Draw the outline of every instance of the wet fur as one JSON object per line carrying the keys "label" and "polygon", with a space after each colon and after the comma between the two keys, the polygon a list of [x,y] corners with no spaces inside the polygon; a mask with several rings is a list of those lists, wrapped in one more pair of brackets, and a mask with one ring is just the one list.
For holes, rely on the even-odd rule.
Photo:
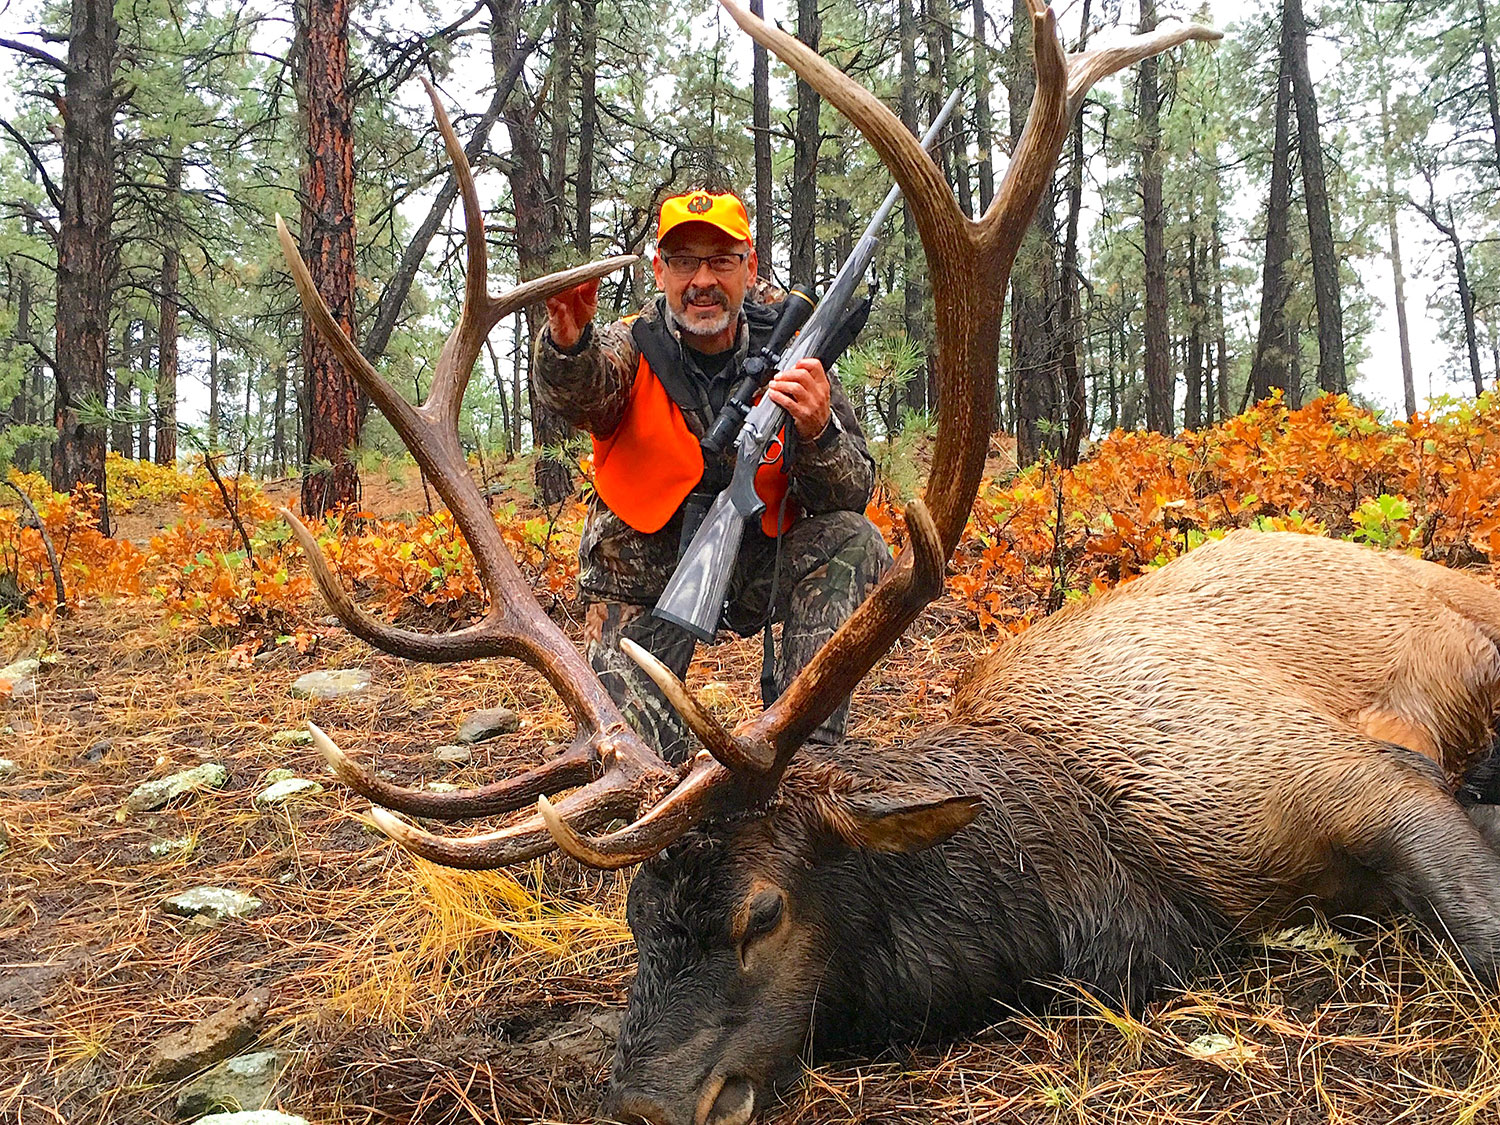
{"label": "wet fur", "polygon": [[[855,744],[805,754],[786,776],[773,808],[707,824],[646,865],[631,888],[630,913],[641,961],[619,1047],[616,1079],[642,1080],[664,1048],[710,1021],[719,1029],[704,1058],[777,1059],[761,1080],[783,1087],[798,1046],[813,1054],[952,1035],[990,1023],[1008,1005],[1035,1006],[1062,976],[1129,1003],[1185,979],[1200,951],[1311,902],[1332,911],[1404,908],[1446,929],[1474,967],[1491,972],[1500,958],[1500,860],[1452,793],[1467,768],[1465,799],[1481,824],[1500,790],[1500,767],[1484,763],[1500,693],[1500,593],[1438,566],[1322,538],[1240,532],[1103,596],[1045,620],[978,665],[957,694],[951,721],[915,743],[878,750]],[[852,850],[830,833],[827,807],[855,788],[897,781],[983,797],[979,819],[939,846],[909,856]],[[805,937],[775,988],[739,992],[729,943],[728,920],[752,878],[783,885]],[[661,1073],[685,1073],[693,1056],[679,1053]]]}

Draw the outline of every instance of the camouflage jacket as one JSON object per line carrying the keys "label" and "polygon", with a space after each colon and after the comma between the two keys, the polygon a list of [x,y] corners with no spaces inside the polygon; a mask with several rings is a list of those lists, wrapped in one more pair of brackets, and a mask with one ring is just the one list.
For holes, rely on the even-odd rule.
{"label": "camouflage jacket", "polygon": [[[554,345],[545,327],[533,348],[533,385],[539,400],[574,425],[602,438],[612,434],[625,417],[641,356],[629,321],[619,321],[601,329],[589,326],[575,348],[565,351]],[[660,531],[648,534],[631,527],[594,496],[580,543],[580,589],[585,598],[654,604],[676,566],[683,519],[680,508]],[[804,510],[815,513],[843,510],[864,512],[873,488],[874,466],[857,420],[837,379],[831,375],[832,405],[843,430],[821,448],[814,442],[792,440],[790,461],[791,493]],[[665,324],[682,349],[685,371],[704,388],[705,408],[682,411],[688,428],[701,439],[752,344],[751,319],[742,311],[737,348],[724,373],[711,377],[704,375],[664,312],[664,298],[658,297],[639,316]],[[710,466],[704,474],[727,483],[730,465]],[[745,536],[763,536],[758,523],[752,522]]]}

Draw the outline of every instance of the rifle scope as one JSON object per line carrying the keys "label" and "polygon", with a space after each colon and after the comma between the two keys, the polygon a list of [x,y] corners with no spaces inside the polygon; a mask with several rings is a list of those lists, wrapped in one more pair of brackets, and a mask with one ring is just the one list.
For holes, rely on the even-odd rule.
{"label": "rifle scope", "polygon": [[778,370],[781,354],[807,321],[816,307],[816,300],[800,290],[792,289],[781,303],[782,311],[765,345],[744,362],[742,376],[700,444],[707,455],[714,458],[721,457],[737,436],[758,392]]}

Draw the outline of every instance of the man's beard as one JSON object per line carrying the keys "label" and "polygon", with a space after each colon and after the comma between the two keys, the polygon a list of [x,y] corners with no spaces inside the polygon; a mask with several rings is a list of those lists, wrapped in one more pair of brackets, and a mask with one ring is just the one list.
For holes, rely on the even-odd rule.
{"label": "man's beard", "polygon": [[[738,317],[740,310],[739,303],[730,309],[727,297],[718,287],[700,287],[692,286],[683,291],[683,312],[673,309],[669,300],[667,304],[667,312],[673,323],[683,332],[694,336],[709,337],[715,336],[727,329]],[[686,312],[693,299],[710,294],[720,302],[721,313],[710,320],[690,320]]]}

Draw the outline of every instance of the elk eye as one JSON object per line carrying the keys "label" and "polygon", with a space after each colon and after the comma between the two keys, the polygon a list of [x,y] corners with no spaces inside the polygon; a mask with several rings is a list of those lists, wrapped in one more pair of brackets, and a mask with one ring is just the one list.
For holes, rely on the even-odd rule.
{"label": "elk eye", "polygon": [[753,897],[749,905],[742,943],[742,955],[752,942],[774,931],[782,920],[784,897],[781,891],[774,889],[767,889],[759,892]]}

